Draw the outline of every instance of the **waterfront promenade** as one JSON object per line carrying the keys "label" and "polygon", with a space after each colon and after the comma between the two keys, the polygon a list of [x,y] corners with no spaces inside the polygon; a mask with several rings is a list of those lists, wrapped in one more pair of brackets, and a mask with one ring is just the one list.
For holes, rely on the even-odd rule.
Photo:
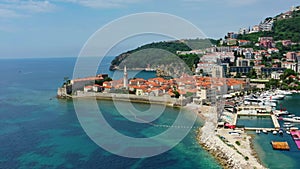
{"label": "waterfront promenade", "polygon": [[77,92],[77,94],[75,95],[68,95],[68,97],[73,99],[88,98],[94,98],[98,100],[105,100],[122,101],[126,101],[138,103],[144,103],[157,104],[161,104],[169,106],[177,107],[178,106],[184,106],[191,102],[192,101],[191,98],[178,98],[180,99],[170,97],[170,96],[165,95],[161,96],[140,96],[132,94],[128,94],[110,93],[104,93],[86,92]]}

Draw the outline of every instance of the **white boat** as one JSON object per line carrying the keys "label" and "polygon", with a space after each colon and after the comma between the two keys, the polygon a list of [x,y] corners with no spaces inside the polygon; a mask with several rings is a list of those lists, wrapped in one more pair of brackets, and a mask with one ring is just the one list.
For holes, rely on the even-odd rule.
{"label": "white boat", "polygon": [[290,115],[287,116],[289,117],[295,117],[295,115],[294,114],[290,114]]}
{"label": "white boat", "polygon": [[260,130],[256,130],[256,134],[260,134],[262,132]]}
{"label": "white boat", "polygon": [[281,130],[279,130],[279,134],[282,135],[283,135],[283,131]]}
{"label": "white boat", "polygon": [[276,90],[275,92],[276,94],[287,95],[292,95],[293,93],[289,91],[283,90]]}
{"label": "white boat", "polygon": [[262,102],[258,103],[258,105],[263,106],[267,106],[276,107],[276,103],[269,101],[263,100]]}
{"label": "white boat", "polygon": [[298,130],[300,128],[296,127],[291,127],[290,130]]}
{"label": "white boat", "polygon": [[290,131],[286,131],[286,133],[290,135],[291,134]]}
{"label": "white boat", "polygon": [[262,132],[266,134],[268,134],[267,130],[263,129]]}
{"label": "white boat", "polygon": [[291,123],[289,122],[284,122],[284,125],[291,125]]}
{"label": "white boat", "polygon": [[293,117],[291,118],[283,118],[284,122],[285,121],[296,123],[300,123],[300,117]]}
{"label": "white boat", "polygon": [[274,134],[272,135],[276,135],[277,133],[277,131],[275,129],[272,133]]}
{"label": "white boat", "polygon": [[274,110],[273,113],[274,114],[277,116],[286,115],[290,113],[288,111]]}
{"label": "white boat", "polygon": [[292,124],[284,124],[283,127],[289,128],[295,126]]}
{"label": "white boat", "polygon": [[270,100],[283,100],[285,97],[285,95],[278,94],[270,96]]}
{"label": "white boat", "polygon": [[258,105],[262,103],[263,101],[259,99],[255,98],[245,98],[244,100],[244,104],[247,105]]}

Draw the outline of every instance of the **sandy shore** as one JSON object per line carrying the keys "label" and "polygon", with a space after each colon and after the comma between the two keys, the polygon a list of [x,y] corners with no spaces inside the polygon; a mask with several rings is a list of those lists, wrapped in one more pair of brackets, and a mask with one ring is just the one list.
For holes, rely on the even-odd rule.
{"label": "sandy shore", "polygon": [[228,133],[235,130],[227,129],[220,129],[216,130],[217,115],[216,110],[214,107],[205,106],[199,107],[195,105],[188,105],[187,108],[194,111],[198,113],[200,111],[199,115],[205,122],[203,127],[198,130],[197,140],[201,146],[214,156],[225,169],[263,169],[265,168],[259,161],[256,154],[251,145],[251,136],[247,135],[244,131],[238,131],[241,135],[231,134]]}

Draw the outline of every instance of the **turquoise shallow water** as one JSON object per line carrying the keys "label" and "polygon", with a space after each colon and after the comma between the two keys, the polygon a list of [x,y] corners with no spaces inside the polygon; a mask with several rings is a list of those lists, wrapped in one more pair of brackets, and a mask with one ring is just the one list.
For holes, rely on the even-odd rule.
{"label": "turquoise shallow water", "polygon": [[[57,168],[61,169],[68,168],[175,168],[221,168],[212,157],[212,156],[202,149],[196,142],[194,129],[174,148],[160,155],[148,158],[136,159],[121,157],[110,153],[97,146],[86,134],[81,127],[79,123],[71,100],[57,100],[55,97],[57,88],[63,81],[63,77],[67,76],[71,77],[75,59],[71,58],[62,58],[58,59],[30,59],[0,60],[0,67],[1,86],[0,95],[0,169],[31,168]],[[112,102],[106,101],[99,101],[98,104],[105,114],[106,118],[112,126],[124,134],[131,136],[139,137],[152,136],[163,132],[165,128],[158,128],[148,125],[141,125],[127,122],[114,108]],[[155,122],[161,124],[171,124],[177,116],[179,109],[167,108],[162,116]],[[143,110],[147,110],[148,106],[144,104],[133,104],[138,109]],[[146,77],[153,77],[153,73],[143,72],[139,76]],[[195,126],[201,125],[201,121],[197,121]],[[107,62],[103,66],[107,66]]]}
{"label": "turquoise shallow water", "polygon": [[[291,136],[285,133],[284,134],[283,136],[278,135],[274,135],[270,133],[266,135],[267,134],[263,134],[257,135],[253,133],[251,133],[255,135],[254,142],[254,146],[256,151],[257,151],[260,158],[267,167],[273,169],[283,169],[281,168],[290,169],[295,169],[299,168],[300,164],[300,150],[298,150]],[[285,108],[291,113],[295,114],[300,117],[300,95],[298,94],[294,94],[293,96],[289,96],[284,99],[284,100],[279,102],[278,105],[278,109],[280,109],[280,107]],[[274,141],[287,141],[290,147],[290,151],[281,151],[273,150],[271,144],[269,143],[273,140]],[[300,124],[295,124],[295,126],[300,127]],[[283,122],[284,121],[279,121],[282,126]]]}
{"label": "turquoise shallow water", "polygon": [[262,117],[246,116],[239,116],[238,118],[237,125],[239,125],[247,127],[251,127],[268,128],[272,128],[274,127],[271,117]]}

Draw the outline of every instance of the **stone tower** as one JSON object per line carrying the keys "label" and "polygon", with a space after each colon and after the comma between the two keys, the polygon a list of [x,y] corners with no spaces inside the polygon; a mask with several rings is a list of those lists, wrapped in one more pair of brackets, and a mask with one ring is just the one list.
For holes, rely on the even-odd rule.
{"label": "stone tower", "polygon": [[126,65],[124,66],[124,70],[123,83],[123,87],[127,89],[128,89],[128,77]]}

